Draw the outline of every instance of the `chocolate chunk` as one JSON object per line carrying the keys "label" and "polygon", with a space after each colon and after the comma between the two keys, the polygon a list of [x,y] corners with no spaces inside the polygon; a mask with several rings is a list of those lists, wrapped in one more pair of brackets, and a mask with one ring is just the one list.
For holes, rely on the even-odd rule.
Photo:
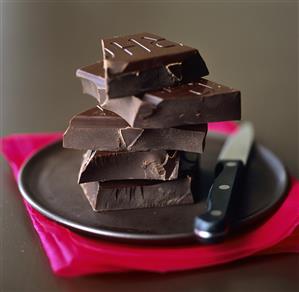
{"label": "chocolate chunk", "polygon": [[104,72],[101,66],[103,63],[97,63],[77,70],[77,74],[82,80],[83,91],[97,98],[98,102],[103,107],[116,113],[128,122],[131,127],[140,128],[164,128],[173,127],[186,124],[195,124],[231,120],[239,120],[241,117],[241,110],[240,91],[225,86],[202,78],[196,82],[192,82],[174,87],[146,93],[140,97],[132,96],[108,100],[104,90]]}
{"label": "chocolate chunk", "polygon": [[112,99],[103,105],[104,108],[116,113],[128,122],[131,127],[140,128],[164,128],[173,127],[181,125],[186,125],[232,120],[239,120],[241,117],[241,110],[240,91],[232,89],[227,87],[205,79],[199,79],[198,81],[178,86],[144,94],[141,98],[133,96],[124,98]]}
{"label": "chocolate chunk", "polygon": [[107,110],[101,110],[98,108],[93,108],[73,117],[70,121],[69,126],[64,134],[63,141],[63,146],[69,148],[85,150],[89,149],[103,151],[137,151],[160,150],[166,149],[202,153],[204,149],[207,130],[207,124],[200,125],[184,126],[176,128],[152,129],[131,128],[126,121],[117,115]]}
{"label": "chocolate chunk", "polygon": [[163,207],[175,205],[190,204],[194,202],[191,190],[191,179],[188,177],[180,179],[164,182],[142,181],[117,181],[100,183],[102,182],[94,182],[84,183],[80,185],[82,188],[85,195],[92,207],[94,211],[105,211],[157,207]]}
{"label": "chocolate chunk", "polygon": [[96,181],[127,180],[134,180],[138,179],[145,180],[161,180],[163,181],[176,179],[178,175],[179,161],[179,154],[175,151],[167,151],[163,150],[157,151],[129,152],[100,152],[88,150],[84,155],[83,160],[79,174],[78,182],[81,183]]}
{"label": "chocolate chunk", "polygon": [[196,80],[201,77],[208,75],[208,70],[204,61],[196,49],[186,46],[181,43],[176,43],[159,36],[148,33],[140,33],[138,34],[111,38],[102,40],[102,47],[104,58],[104,63],[107,95],[111,98],[132,95],[137,95],[147,91],[160,89],[166,86],[171,86],[178,83],[182,83]]}

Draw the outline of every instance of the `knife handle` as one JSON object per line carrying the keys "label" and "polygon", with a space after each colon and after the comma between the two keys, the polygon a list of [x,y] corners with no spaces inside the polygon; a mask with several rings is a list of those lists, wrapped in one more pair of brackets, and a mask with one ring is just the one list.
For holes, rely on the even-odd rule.
{"label": "knife handle", "polygon": [[226,235],[229,229],[232,216],[232,212],[234,208],[234,197],[238,195],[242,175],[244,167],[243,161],[238,160],[223,160],[218,162],[215,169],[215,179],[213,184],[210,189],[208,196],[208,211],[202,215],[196,217],[195,220],[194,231],[199,240],[203,242],[211,242]]}

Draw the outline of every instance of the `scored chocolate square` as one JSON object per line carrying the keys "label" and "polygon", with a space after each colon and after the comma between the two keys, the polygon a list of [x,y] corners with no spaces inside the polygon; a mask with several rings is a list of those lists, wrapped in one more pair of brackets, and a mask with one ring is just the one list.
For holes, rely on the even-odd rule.
{"label": "scored chocolate square", "polygon": [[106,80],[106,91],[109,98],[131,95],[137,95],[144,92],[152,90],[156,90],[166,86],[171,86],[177,83],[183,83],[192,81],[209,74],[208,70],[204,61],[197,50],[181,43],[177,43],[156,35],[148,33],[139,33],[139,34],[103,39],[101,43],[103,52],[105,74]]}

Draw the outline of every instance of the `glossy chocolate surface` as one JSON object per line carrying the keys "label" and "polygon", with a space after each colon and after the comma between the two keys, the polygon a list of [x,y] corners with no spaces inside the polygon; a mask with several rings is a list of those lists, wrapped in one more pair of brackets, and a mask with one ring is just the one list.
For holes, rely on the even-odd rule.
{"label": "glossy chocolate surface", "polygon": [[131,128],[125,120],[117,115],[107,110],[102,110],[96,107],[76,115],[71,119],[63,138],[63,147],[83,150],[116,151],[140,151],[165,150],[178,150],[192,152],[202,153],[204,149],[207,130],[207,124],[196,125],[173,128],[148,129],[136,128]]}
{"label": "glossy chocolate surface", "polygon": [[[161,90],[147,92],[139,97],[133,96],[112,99],[108,100],[107,96],[104,89],[104,71],[102,68],[102,63],[97,63],[77,70],[77,76],[82,78],[83,91],[95,97],[102,106],[107,109],[116,113],[126,120],[131,127],[142,128],[162,128],[173,127],[187,124],[192,125],[202,123],[214,122],[230,120],[239,120],[241,117],[241,95],[239,91],[206,79],[201,78],[194,82],[171,87],[166,87]],[[89,83],[92,85],[84,85]]]}
{"label": "glossy chocolate surface", "polygon": [[132,96],[130,97],[109,100],[103,107],[118,114],[128,122],[132,127],[149,128],[162,128],[173,127],[181,125],[188,125],[233,120],[239,120],[241,117],[241,102],[240,91],[232,89],[208,80],[201,78],[198,81],[170,88],[165,88],[159,91],[151,92],[145,94],[140,98]]}
{"label": "glossy chocolate surface", "polygon": [[195,80],[201,77],[208,75],[208,70],[204,61],[196,49],[186,46],[181,43],[177,43],[156,35],[148,33],[141,33],[137,34],[111,38],[102,40],[102,47],[104,58],[104,64],[106,83],[106,91],[109,98],[140,94],[152,90],[156,90],[164,87]]}
{"label": "glossy chocolate surface", "polygon": [[[196,56],[200,59],[199,51],[195,49],[182,44],[167,40],[165,38],[149,33],[139,33],[139,34],[103,39],[101,44],[104,55],[104,68],[108,70],[109,73],[113,74],[137,71],[145,71],[146,69],[155,68],[160,66],[182,62],[189,58]],[[203,67],[204,75],[208,74],[207,68]]]}

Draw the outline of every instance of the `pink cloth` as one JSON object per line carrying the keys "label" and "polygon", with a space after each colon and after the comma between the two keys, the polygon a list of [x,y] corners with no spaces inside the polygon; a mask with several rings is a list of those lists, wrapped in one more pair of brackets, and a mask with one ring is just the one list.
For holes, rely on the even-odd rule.
{"label": "pink cloth", "polygon": [[[55,274],[62,276],[78,276],[95,273],[135,271],[167,272],[193,269],[221,264],[253,255],[271,254],[288,252],[299,253],[299,182],[292,178],[291,187],[287,198],[275,214],[264,223],[253,230],[215,245],[195,245],[175,247],[165,247],[134,245],[114,243],[94,238],[84,237],[55,222],[48,219],[35,210],[25,202],[28,213],[37,232]],[[16,178],[24,161],[38,150],[51,142],[61,138],[60,132],[52,134],[29,134],[11,135],[2,139],[1,151],[8,161]],[[229,134],[237,128],[236,124],[229,122],[227,123],[214,123],[209,125],[209,130]]]}

